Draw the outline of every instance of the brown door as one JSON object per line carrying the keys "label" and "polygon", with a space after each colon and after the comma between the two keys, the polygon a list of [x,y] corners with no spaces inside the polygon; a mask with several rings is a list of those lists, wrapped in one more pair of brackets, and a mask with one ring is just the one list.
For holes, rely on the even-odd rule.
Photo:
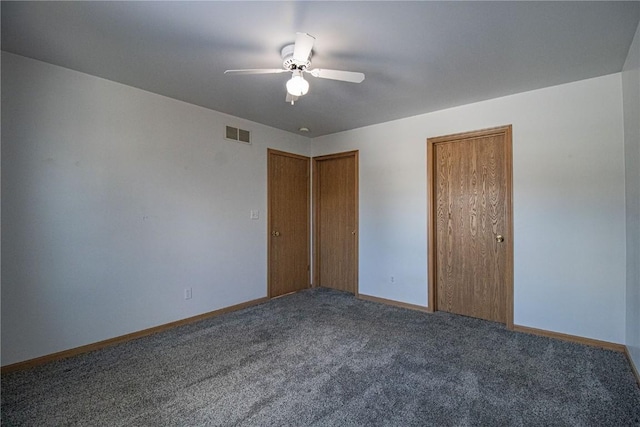
{"label": "brown door", "polygon": [[314,260],[315,286],[332,288],[357,294],[358,288],[358,152],[355,151],[314,158],[315,256]]}
{"label": "brown door", "polygon": [[310,210],[309,202],[310,180],[309,170],[310,158],[269,149],[268,154],[268,237],[269,241],[268,260],[268,283],[269,297],[275,297],[310,287],[310,273],[309,268],[310,254],[310,230],[309,226]]}
{"label": "brown door", "polygon": [[434,309],[505,323],[511,328],[513,323],[513,286],[512,255],[513,249],[511,207],[511,126],[428,139],[428,156],[430,215],[429,227],[430,295],[429,305]]}

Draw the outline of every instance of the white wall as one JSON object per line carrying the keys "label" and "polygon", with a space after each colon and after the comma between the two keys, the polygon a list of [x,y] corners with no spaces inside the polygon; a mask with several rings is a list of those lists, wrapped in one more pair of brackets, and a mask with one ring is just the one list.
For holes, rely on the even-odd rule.
{"label": "white wall", "polygon": [[626,246],[627,251],[626,312],[626,344],[637,368],[640,369],[640,26],[639,26],[632,44],[624,66],[622,75],[624,110],[625,170],[626,188],[626,231],[627,235]]}
{"label": "white wall", "polygon": [[[309,155],[309,139],[88,75],[3,52],[2,57],[2,366],[117,336],[266,296],[266,147]],[[252,130],[253,145],[245,145],[223,139],[225,123]],[[182,293],[187,286],[193,288],[193,299],[185,301]],[[260,220],[249,220],[251,209],[260,210]]]}
{"label": "white wall", "polygon": [[[425,306],[427,301],[426,170],[426,138],[509,124],[513,124],[514,208],[514,320],[516,324],[620,343],[625,340],[625,206],[621,74],[602,77],[496,99],[313,139],[313,156],[355,149],[360,150],[360,246],[359,293]],[[388,283],[391,275],[396,276],[396,284]]]}

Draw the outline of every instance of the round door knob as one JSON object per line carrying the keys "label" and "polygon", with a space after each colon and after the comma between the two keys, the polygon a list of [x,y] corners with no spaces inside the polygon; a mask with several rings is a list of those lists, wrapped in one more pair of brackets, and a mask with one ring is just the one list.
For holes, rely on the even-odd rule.
{"label": "round door knob", "polygon": [[496,238],[496,242],[501,243],[504,241],[504,237],[501,235],[497,235]]}

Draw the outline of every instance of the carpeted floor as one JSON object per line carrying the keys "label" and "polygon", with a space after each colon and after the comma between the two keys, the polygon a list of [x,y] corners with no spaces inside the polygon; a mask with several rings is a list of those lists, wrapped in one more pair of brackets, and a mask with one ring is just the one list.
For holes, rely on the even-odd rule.
{"label": "carpeted floor", "polygon": [[314,289],[283,297],[264,304],[91,353],[28,370],[2,376],[1,393],[2,425],[7,426],[200,426],[205,425],[296,426],[319,425],[458,426],[640,426],[640,392],[624,354],[505,330],[501,325],[445,313],[427,314],[359,300],[348,294],[324,289]]}

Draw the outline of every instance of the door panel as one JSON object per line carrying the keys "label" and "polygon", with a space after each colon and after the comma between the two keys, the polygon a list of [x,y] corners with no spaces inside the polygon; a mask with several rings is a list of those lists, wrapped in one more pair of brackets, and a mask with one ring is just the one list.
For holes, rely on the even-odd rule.
{"label": "door panel", "polygon": [[357,151],[335,155],[325,156],[314,158],[314,184],[315,192],[314,196],[315,214],[315,256],[316,285],[345,291],[357,294],[358,244],[358,211],[357,207],[358,187]]}
{"label": "door panel", "polygon": [[301,290],[309,287],[310,234],[309,229],[309,190],[310,186],[309,168],[310,158],[272,150],[268,150],[268,173],[269,227],[268,276],[269,297],[274,297]]}
{"label": "door panel", "polygon": [[430,235],[434,236],[430,251],[435,259],[431,264],[434,274],[435,286],[429,290],[436,294],[430,303],[436,309],[508,324],[512,323],[512,266],[511,181],[510,126],[499,131],[491,130],[431,139],[431,164],[433,168],[431,195],[433,220],[430,224]]}

